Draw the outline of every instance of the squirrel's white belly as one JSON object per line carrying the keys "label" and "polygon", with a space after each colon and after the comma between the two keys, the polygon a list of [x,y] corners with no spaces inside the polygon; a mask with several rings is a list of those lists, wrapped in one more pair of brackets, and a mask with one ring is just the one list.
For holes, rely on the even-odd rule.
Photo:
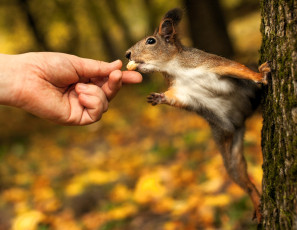
{"label": "squirrel's white belly", "polygon": [[[192,107],[193,111],[203,107],[207,108],[213,111],[217,111],[217,114],[224,117],[230,109],[231,104],[229,100],[226,100],[226,95],[230,95],[233,91],[232,85],[228,81],[223,79],[218,75],[205,70],[202,68],[197,68],[193,69],[184,69],[182,72],[181,69],[174,74],[176,76],[173,82],[172,86],[176,92],[176,96],[181,103],[188,106]],[[218,96],[223,95],[225,96]]]}
{"label": "squirrel's white belly", "polygon": [[203,67],[191,68],[183,68],[176,62],[175,65],[171,65],[166,72],[168,75],[172,77],[172,83],[171,87],[175,92],[175,96],[179,102],[187,109],[197,112],[210,122],[214,121],[214,115],[220,122],[216,125],[222,125],[223,128],[230,130],[234,128],[234,118],[239,125],[244,121],[244,115],[241,108],[238,107],[238,103],[234,101],[242,101],[242,104],[246,102],[239,92],[235,92],[238,90],[229,78],[223,77],[215,73],[211,72],[207,69]]}
{"label": "squirrel's white belly", "polygon": [[206,72],[199,70],[196,72],[187,71],[185,75],[180,75],[174,79],[172,87],[176,93],[177,100],[187,108],[198,113],[210,122],[217,122],[217,126],[229,131],[234,129],[233,119],[229,117],[236,118],[237,123],[241,123],[245,118],[240,109],[238,109],[233,101],[236,94],[234,92],[234,85],[229,80],[214,73]]}

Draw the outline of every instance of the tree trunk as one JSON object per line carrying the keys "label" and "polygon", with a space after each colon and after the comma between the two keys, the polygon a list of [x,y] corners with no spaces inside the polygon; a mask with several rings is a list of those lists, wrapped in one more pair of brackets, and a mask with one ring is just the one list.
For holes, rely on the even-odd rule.
{"label": "tree trunk", "polygon": [[47,51],[51,51],[51,50],[45,38],[45,35],[43,31],[41,30],[40,29],[37,22],[38,21],[35,17],[31,10],[30,5],[28,0],[18,0],[18,4],[19,6],[23,11],[25,15],[25,18],[30,28],[32,29],[33,35],[35,39],[39,50]]}
{"label": "tree trunk", "polygon": [[106,61],[112,61],[117,59],[119,55],[117,50],[115,44],[114,44],[109,32],[110,32],[105,22],[106,19],[104,17],[100,12],[105,9],[98,7],[97,8],[96,1],[94,0],[88,0],[90,1],[85,1],[85,6],[89,13],[89,17],[93,20],[93,22],[97,27],[97,29],[101,36],[100,37],[104,45],[103,46],[104,52],[106,56]]}
{"label": "tree trunk", "polygon": [[135,44],[135,41],[134,41],[130,31],[129,26],[124,18],[122,17],[121,12],[118,5],[117,4],[116,0],[107,0],[106,3],[111,13],[117,24],[121,27],[123,34],[124,40],[126,44],[126,49],[130,48],[131,46]]}
{"label": "tree trunk", "polygon": [[219,2],[218,0],[184,0],[184,4],[188,13],[190,33],[193,41],[193,46],[204,51],[212,53],[226,57],[232,57],[234,53],[232,45],[228,34],[224,16]]}
{"label": "tree trunk", "polygon": [[294,0],[261,0],[262,22],[261,31],[263,35],[263,41],[261,49],[261,62],[270,61],[272,72],[262,103],[264,120],[262,134],[263,166],[263,184],[262,207],[263,221],[259,227],[265,229],[297,229],[297,2]]}

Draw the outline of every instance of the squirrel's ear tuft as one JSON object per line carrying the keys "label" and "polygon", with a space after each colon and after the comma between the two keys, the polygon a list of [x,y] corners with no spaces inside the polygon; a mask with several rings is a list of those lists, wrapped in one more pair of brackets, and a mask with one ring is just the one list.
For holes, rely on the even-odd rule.
{"label": "squirrel's ear tuft", "polygon": [[183,15],[183,11],[179,8],[175,8],[167,12],[163,18],[163,20],[169,19],[172,20],[172,21],[175,27],[181,20]]}
{"label": "squirrel's ear tuft", "polygon": [[159,28],[158,32],[166,41],[167,42],[173,42],[174,39],[176,34],[176,30],[175,28],[182,18],[182,10],[178,8],[176,8],[167,12],[164,17],[159,26]]}

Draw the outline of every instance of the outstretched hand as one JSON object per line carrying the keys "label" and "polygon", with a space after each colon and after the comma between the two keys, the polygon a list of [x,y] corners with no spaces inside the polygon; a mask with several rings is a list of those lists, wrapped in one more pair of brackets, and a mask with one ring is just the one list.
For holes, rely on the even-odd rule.
{"label": "outstretched hand", "polygon": [[82,58],[76,56],[60,53],[27,53],[19,55],[0,55],[0,103],[19,107],[40,117],[48,119],[61,124],[80,125],[90,124],[99,120],[103,113],[107,111],[109,102],[114,97],[121,87],[123,83],[139,83],[143,79],[139,73],[132,71],[121,71],[122,63],[119,59],[111,63]]}

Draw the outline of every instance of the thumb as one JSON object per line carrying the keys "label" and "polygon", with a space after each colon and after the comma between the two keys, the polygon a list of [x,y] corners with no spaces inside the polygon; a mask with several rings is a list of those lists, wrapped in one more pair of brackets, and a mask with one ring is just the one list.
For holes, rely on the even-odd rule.
{"label": "thumb", "polygon": [[70,60],[77,73],[80,77],[89,78],[104,77],[108,77],[109,75],[112,71],[121,69],[122,65],[122,63],[119,59],[115,61],[110,63],[91,59],[83,58],[78,57],[73,55],[69,55],[68,59]]}

